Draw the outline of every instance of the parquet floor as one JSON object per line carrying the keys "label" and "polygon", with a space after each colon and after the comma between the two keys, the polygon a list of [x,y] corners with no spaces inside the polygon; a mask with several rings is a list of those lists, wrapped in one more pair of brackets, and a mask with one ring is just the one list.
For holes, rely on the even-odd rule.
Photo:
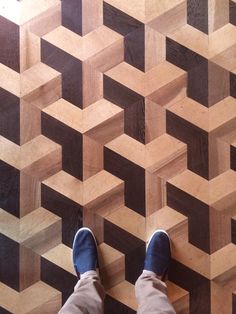
{"label": "parquet floor", "polygon": [[72,291],[76,278],[71,262],[72,239],[77,229],[84,225],[92,228],[98,240],[102,278],[107,292],[105,314],[136,313],[137,306],[134,295],[134,283],[142,269],[147,239],[156,228],[166,229],[172,238],[173,256],[167,284],[169,295],[177,313],[206,314],[225,314],[236,313],[236,84],[236,0],[69,0],[0,0],[0,228],[0,313],[35,314],[56,314]]}

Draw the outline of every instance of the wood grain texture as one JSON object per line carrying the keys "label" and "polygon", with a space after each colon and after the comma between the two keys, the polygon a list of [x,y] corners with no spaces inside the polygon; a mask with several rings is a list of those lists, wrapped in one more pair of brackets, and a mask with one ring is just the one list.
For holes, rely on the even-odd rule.
{"label": "wood grain texture", "polygon": [[107,293],[104,308],[106,314],[134,313],[138,310],[133,287],[142,270],[146,243],[156,228],[165,229],[170,234],[172,245],[172,260],[167,283],[168,296],[177,313],[226,314],[235,313],[236,227],[236,0],[135,0],[131,1],[113,0],[32,0],[15,1],[1,0],[0,9],[0,313],[41,314],[56,314],[71,293],[77,280],[71,261],[73,237],[78,228],[85,226],[92,228],[97,239],[101,278]]}

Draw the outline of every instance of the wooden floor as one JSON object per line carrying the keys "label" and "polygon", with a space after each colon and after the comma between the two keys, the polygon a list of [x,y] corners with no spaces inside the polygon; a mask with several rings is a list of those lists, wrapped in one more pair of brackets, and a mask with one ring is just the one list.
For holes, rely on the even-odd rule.
{"label": "wooden floor", "polygon": [[105,314],[136,313],[137,307],[134,292],[134,284],[142,269],[147,239],[156,228],[168,230],[172,240],[172,260],[167,284],[169,297],[178,314],[225,314],[236,313],[236,73],[236,0],[103,0],[26,0],[18,1],[0,0],[0,233],[0,313],[35,314],[55,314],[71,293],[77,280],[71,263],[72,241],[76,230],[83,225],[92,228],[98,240],[102,280],[106,289]]}

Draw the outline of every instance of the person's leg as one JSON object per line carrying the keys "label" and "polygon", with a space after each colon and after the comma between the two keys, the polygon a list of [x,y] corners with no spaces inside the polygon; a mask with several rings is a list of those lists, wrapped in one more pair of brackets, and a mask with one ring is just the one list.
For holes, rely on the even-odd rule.
{"label": "person's leg", "polygon": [[100,282],[98,273],[96,271],[98,265],[97,246],[95,238],[91,230],[87,228],[82,228],[78,230],[75,236],[73,246],[73,261],[76,273],[80,279],[76,285],[72,294],[64,305],[59,312],[59,314],[103,314],[103,301],[105,297],[105,292],[103,287]]}
{"label": "person's leg", "polygon": [[163,281],[167,273],[171,257],[170,245],[170,241],[168,236],[166,232],[162,230],[157,230],[150,239],[148,244],[147,249],[143,272],[138,279],[135,284],[135,293],[137,298],[138,304],[138,314],[174,314],[176,313],[167,296],[166,285]]}

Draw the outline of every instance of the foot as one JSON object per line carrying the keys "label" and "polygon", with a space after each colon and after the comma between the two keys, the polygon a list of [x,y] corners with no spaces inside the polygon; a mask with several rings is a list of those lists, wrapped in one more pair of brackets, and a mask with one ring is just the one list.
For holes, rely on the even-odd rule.
{"label": "foot", "polygon": [[83,227],[78,230],[74,238],[73,247],[73,262],[75,270],[78,276],[88,271],[92,270],[96,271],[96,269],[98,266],[97,244],[95,237],[92,231],[88,228]]}
{"label": "foot", "polygon": [[171,258],[170,240],[168,234],[163,230],[159,229],[154,232],[149,241],[147,247],[146,255],[144,265],[144,270],[146,270],[154,272],[160,279],[164,280],[165,277],[167,273]]}

